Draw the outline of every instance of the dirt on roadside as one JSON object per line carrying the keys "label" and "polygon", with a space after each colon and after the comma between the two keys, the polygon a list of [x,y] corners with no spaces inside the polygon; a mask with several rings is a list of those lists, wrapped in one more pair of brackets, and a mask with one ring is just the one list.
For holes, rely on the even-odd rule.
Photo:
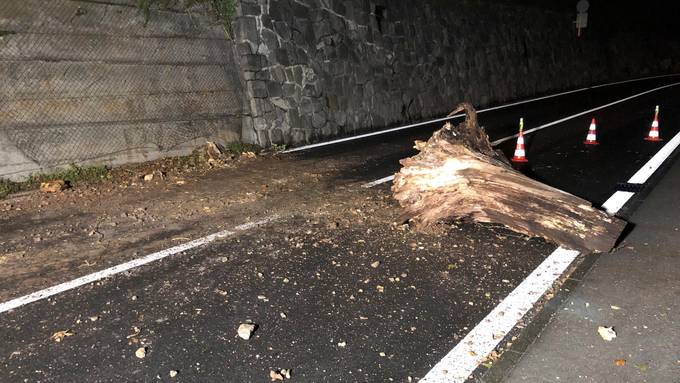
{"label": "dirt on roadside", "polygon": [[296,210],[313,208],[326,186],[320,180],[336,169],[335,161],[306,161],[272,155],[258,156],[248,154],[228,159],[219,164],[193,163],[168,159],[114,169],[107,178],[92,182],[80,182],[68,189],[55,193],[46,193],[36,190],[11,195],[0,201],[0,301],[8,298],[116,264],[152,251],[182,243],[192,239],[289,208]]}
{"label": "dirt on roadside", "polygon": [[[401,212],[386,186],[372,189],[360,188],[361,182],[351,176],[352,172],[361,171],[372,157],[379,158],[390,148],[380,146],[371,154],[350,152],[342,156],[245,155],[228,159],[217,164],[191,164],[173,159],[156,161],[112,170],[109,178],[98,181],[78,183],[71,188],[57,193],[27,192],[0,200],[0,302],[62,282],[215,232],[276,214],[283,219],[305,216],[331,228],[347,228],[362,230],[368,221],[372,227],[393,227]],[[367,241],[377,241],[378,229],[367,235]],[[433,238],[443,233],[432,233]]]}

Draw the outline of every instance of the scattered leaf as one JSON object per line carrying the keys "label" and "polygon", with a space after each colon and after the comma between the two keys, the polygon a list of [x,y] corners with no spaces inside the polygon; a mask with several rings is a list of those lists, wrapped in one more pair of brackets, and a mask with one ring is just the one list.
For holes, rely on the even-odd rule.
{"label": "scattered leaf", "polygon": [[61,180],[51,180],[53,181],[42,182],[40,185],[40,189],[42,192],[49,193],[55,193],[63,190],[69,187],[68,186],[66,182],[67,181]]}
{"label": "scattered leaf", "polygon": [[271,381],[283,381],[284,379],[284,377],[280,373],[273,370],[271,370],[269,376],[270,374]]}
{"label": "scattered leaf", "polygon": [[624,359],[616,359],[614,362],[616,366],[625,366],[626,362],[626,360]]}
{"label": "scattered leaf", "polygon": [[64,338],[69,337],[75,335],[69,328],[68,330],[64,330],[55,332],[50,338],[51,339],[56,342],[62,342]]}
{"label": "scattered leaf", "polygon": [[135,326],[133,326],[133,333],[127,336],[126,338],[128,339],[136,337],[140,334],[141,330],[139,327]]}
{"label": "scattered leaf", "polygon": [[280,370],[270,370],[270,374],[271,381],[282,381],[286,379],[290,379],[291,375],[289,369],[282,369]]}

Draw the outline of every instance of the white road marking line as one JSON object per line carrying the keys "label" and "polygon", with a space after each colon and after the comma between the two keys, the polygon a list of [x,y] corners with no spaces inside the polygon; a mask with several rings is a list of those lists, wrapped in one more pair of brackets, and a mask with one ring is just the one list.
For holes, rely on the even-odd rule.
{"label": "white road marking line", "polygon": [[613,195],[609,197],[607,201],[601,206],[609,215],[613,215],[621,209],[635,193],[631,192],[623,191],[616,191]]}
{"label": "white road marking line", "polygon": [[440,383],[465,382],[471,374],[486,358],[534,305],[566,270],[573,261],[579,255],[578,251],[564,249],[559,247],[545,260],[516,288],[449,352],[420,382],[425,383]]}
{"label": "white road marking line", "polygon": [[391,175],[386,177],[367,183],[362,185],[363,188],[370,188],[377,185],[387,182],[388,182],[393,180],[395,176],[393,175]]}
{"label": "white road marking line", "polygon": [[[456,118],[462,117],[464,114],[457,114],[452,116],[435,119],[393,128],[372,132],[357,135],[318,143],[306,145],[285,150],[281,153],[290,153],[331,145],[344,142],[351,141],[403,130],[425,125],[441,122]],[[501,109],[523,104],[570,94],[592,89],[646,80],[675,76],[680,76],[680,74],[669,74],[667,75],[652,76],[615,82],[592,86],[558,93],[520,101],[488,108],[478,110],[477,113],[482,113],[494,110]]]}
{"label": "white road marking line", "polygon": [[591,88],[596,88],[605,87],[618,84],[622,84],[627,83],[639,81],[650,79],[655,79],[668,77],[672,77],[680,75],[680,74],[666,74],[668,75],[663,75],[651,76],[640,78],[621,81],[616,82],[612,83],[601,84],[599,85],[591,86]]}
{"label": "white road marking line", "polygon": [[652,175],[674,151],[680,144],[680,133],[678,133],[659,150],[651,159],[627,181],[630,183],[644,184]]}
{"label": "white road marking line", "polygon": [[[526,135],[566,121],[578,117],[624,102],[656,91],[674,86],[680,85],[680,82],[670,84],[645,91],[622,99],[587,110],[573,115],[568,116],[558,120],[530,129],[524,131],[524,135]],[[514,138],[518,137],[518,133],[492,142],[494,146]]]}
{"label": "white road marking line", "polygon": [[[559,247],[547,258],[495,308],[478,324],[439,362],[419,381],[423,383],[464,383],[470,376],[535,304],[564,273],[580,253]],[[643,184],[674,151],[680,144],[680,132],[674,138],[665,145],[640,169],[631,178],[629,182],[636,181]],[[616,191],[603,206],[608,205],[606,211],[611,215],[615,215],[634,193]]]}
{"label": "white road marking line", "polygon": [[[581,112],[541,125],[537,127],[526,130],[524,130],[524,136],[540,130],[556,125],[574,118],[582,116],[592,112],[612,106],[653,92],[670,87],[680,85],[680,82],[676,82],[639,93],[628,97]],[[365,188],[370,188],[386,182],[392,181],[394,179],[394,175],[385,177],[378,180],[372,181],[362,185]],[[518,134],[514,134],[491,142],[492,146],[496,146],[504,142],[518,137]]]}
{"label": "white road marking line", "polygon": [[50,297],[64,292],[129,270],[185,251],[205,245],[219,239],[227,237],[276,220],[279,217],[275,215],[261,220],[240,225],[235,227],[231,230],[225,230],[176,246],[157,252],[87,275],[8,301],[0,304],[0,313],[6,312],[30,303]]}
{"label": "white road marking line", "polygon": [[[680,133],[677,133],[674,137],[663,146],[652,158],[629,179],[627,183],[640,184],[644,184],[661,165],[680,145]],[[623,191],[616,191],[602,206],[602,208],[611,215],[616,214],[635,193]]]}

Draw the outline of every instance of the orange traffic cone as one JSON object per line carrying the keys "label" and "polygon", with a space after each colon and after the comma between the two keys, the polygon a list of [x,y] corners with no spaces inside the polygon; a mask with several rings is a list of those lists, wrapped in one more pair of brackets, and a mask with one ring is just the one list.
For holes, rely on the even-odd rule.
{"label": "orange traffic cone", "polygon": [[645,140],[650,141],[662,141],[661,137],[660,139],[659,128],[658,116],[659,112],[659,106],[657,105],[655,109],[654,119],[651,125],[651,128],[649,132],[647,137],[645,137]]}
{"label": "orange traffic cone", "polygon": [[525,155],[524,141],[523,132],[523,118],[520,118],[519,127],[519,132],[513,158],[510,160],[513,162],[520,163],[524,163],[528,162],[528,161]]}
{"label": "orange traffic cone", "polygon": [[585,141],[584,142],[585,145],[597,145],[598,143],[596,137],[596,120],[597,119],[593,118],[590,124],[588,133]]}

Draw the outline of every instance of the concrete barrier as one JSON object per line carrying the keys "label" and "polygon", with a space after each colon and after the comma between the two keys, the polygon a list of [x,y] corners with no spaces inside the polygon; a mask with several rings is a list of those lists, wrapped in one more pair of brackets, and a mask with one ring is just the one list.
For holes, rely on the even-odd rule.
{"label": "concrete barrier", "polygon": [[232,40],[225,33],[222,22],[211,18],[207,8],[199,5],[188,8],[153,9],[147,20],[135,6],[136,2],[123,0],[112,2],[57,0],[4,0],[0,6],[0,123],[0,178],[21,179],[32,173],[45,172],[70,164],[104,164],[113,165],[150,160],[165,156],[183,155],[210,140],[226,143],[240,139],[242,95],[238,69],[234,60]]}

